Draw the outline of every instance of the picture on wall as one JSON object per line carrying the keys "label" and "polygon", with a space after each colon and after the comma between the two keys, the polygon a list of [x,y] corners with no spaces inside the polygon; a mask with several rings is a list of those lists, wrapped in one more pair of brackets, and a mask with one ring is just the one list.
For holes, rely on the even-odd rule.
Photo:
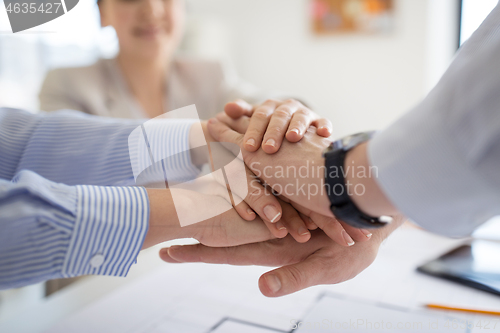
{"label": "picture on wall", "polygon": [[317,34],[356,33],[384,33],[391,32],[394,26],[394,0],[311,0],[311,15],[313,31]]}

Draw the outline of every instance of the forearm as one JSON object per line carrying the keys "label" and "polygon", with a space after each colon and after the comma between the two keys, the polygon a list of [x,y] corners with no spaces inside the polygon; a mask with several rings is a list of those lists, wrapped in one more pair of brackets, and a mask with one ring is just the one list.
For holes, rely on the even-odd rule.
{"label": "forearm", "polygon": [[[191,126],[195,121],[188,119],[162,119],[149,121],[114,119],[90,116],[74,111],[34,115],[20,110],[8,109],[0,109],[0,153],[7,163],[0,165],[0,178],[10,179],[21,169],[31,170],[48,179],[70,185],[86,184],[91,185],[134,185],[136,179],[147,167],[169,156],[166,166],[170,181],[192,179],[199,171],[192,164],[190,158],[180,153],[190,151],[189,136]],[[150,148],[153,155],[151,162]]]}
{"label": "forearm", "polygon": [[0,180],[0,209],[2,213],[0,219],[0,289],[17,287],[50,279],[92,274],[119,276],[125,276],[135,260],[144,240],[148,226],[148,199],[145,189],[136,187],[69,186],[52,182],[32,172],[24,171],[14,177],[12,182]]}
{"label": "forearm", "polygon": [[0,165],[0,178],[10,179],[20,170],[31,170],[44,177],[52,180],[70,185],[84,184],[101,185],[110,185],[132,180],[132,175],[128,150],[128,134],[141,123],[135,122],[86,116],[80,113],[68,111],[51,113],[31,114],[22,110],[6,109],[0,109],[0,151],[2,156],[7,163]]}
{"label": "forearm", "polygon": [[460,50],[452,63],[437,85],[422,102],[372,139],[368,146],[370,161],[378,170],[378,183],[393,204],[410,219],[430,231],[453,237],[468,236],[473,230],[492,217],[500,214],[500,174],[498,170],[500,155],[500,89],[500,37],[498,30],[500,23],[500,4],[494,10]]}

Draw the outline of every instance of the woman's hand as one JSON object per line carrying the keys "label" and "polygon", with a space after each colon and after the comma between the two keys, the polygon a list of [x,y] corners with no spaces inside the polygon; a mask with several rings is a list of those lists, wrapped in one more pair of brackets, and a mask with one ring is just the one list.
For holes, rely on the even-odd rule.
{"label": "woman's hand", "polygon": [[[278,151],[284,138],[291,142],[296,142],[301,140],[306,131],[311,125],[317,127],[317,134],[324,137],[329,137],[332,133],[332,123],[327,119],[321,118],[301,103],[292,99],[284,101],[272,100],[268,100],[259,106],[252,106],[243,100],[239,100],[226,104],[225,109],[225,113],[232,119],[236,120],[243,116],[251,117],[247,129],[240,133],[245,134],[243,147],[250,152],[254,152],[261,146],[266,153],[271,154]],[[227,118],[219,118],[222,121]]]}
{"label": "woman's hand", "polygon": [[364,242],[370,240],[372,236],[372,232],[368,230],[355,228],[345,223],[338,220],[334,217],[330,217],[322,215],[304,207],[297,203],[291,201],[291,204],[300,214],[304,221],[307,221],[309,230],[314,230],[319,228],[325,232],[325,234],[338,244],[342,246],[352,246],[359,242]]}
{"label": "woman's hand", "polygon": [[[234,200],[231,203],[242,218],[248,221],[253,221],[257,215],[263,220],[275,237],[286,237],[287,231],[283,224],[279,222],[283,214],[281,205],[273,194],[259,182],[251,170],[245,166],[244,172],[238,168],[238,164],[231,163],[227,164],[222,162],[229,162],[237,157],[238,151],[234,155],[225,149],[216,149],[216,151],[209,149],[212,143],[217,142],[211,135],[207,128],[207,122],[203,121],[200,127],[196,124],[192,126],[190,133],[190,138],[191,158],[194,164],[200,166],[207,163],[210,164],[214,177],[219,186],[214,183],[210,193],[204,190],[202,187],[208,187],[197,178],[193,184],[182,185],[186,189],[190,186],[189,190],[207,194],[214,194],[227,198],[228,190],[226,182],[229,180],[231,184],[229,189]],[[227,177],[218,177],[214,171],[220,168],[220,164],[224,164],[224,171]]]}
{"label": "woman's hand", "polygon": [[[168,240],[183,238],[195,238],[202,244],[213,247],[232,246],[263,241],[275,238],[259,217],[252,221],[247,221],[241,218],[235,210],[222,198],[216,195],[209,195],[184,190],[170,189],[147,189],[150,206],[149,228],[143,245],[143,249]],[[186,220],[199,220],[202,222],[181,226]],[[216,210],[210,211],[215,207],[226,207],[227,211],[221,213]]]}

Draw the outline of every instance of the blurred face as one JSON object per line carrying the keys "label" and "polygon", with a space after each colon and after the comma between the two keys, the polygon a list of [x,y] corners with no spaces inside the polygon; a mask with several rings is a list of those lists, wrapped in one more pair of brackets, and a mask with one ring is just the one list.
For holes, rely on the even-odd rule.
{"label": "blurred face", "polygon": [[164,57],[167,59],[172,56],[182,37],[185,15],[184,5],[183,0],[99,0],[99,6],[102,26],[113,26],[116,31],[120,47],[120,53],[135,56],[147,58]]}

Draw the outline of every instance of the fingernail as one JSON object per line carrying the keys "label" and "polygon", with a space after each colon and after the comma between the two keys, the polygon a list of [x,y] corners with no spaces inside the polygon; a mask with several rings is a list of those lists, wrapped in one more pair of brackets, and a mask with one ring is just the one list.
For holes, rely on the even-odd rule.
{"label": "fingernail", "polygon": [[278,220],[278,219],[281,214],[274,206],[270,205],[268,205],[263,210],[265,215],[271,223],[273,223]]}
{"label": "fingernail", "polygon": [[250,208],[248,208],[247,211],[247,213],[251,215],[255,214],[255,212]]}
{"label": "fingernail", "polygon": [[344,230],[342,230],[342,235],[344,239],[348,245],[349,246],[351,246],[355,244],[355,243],[349,234]]}
{"label": "fingernail", "polygon": [[247,145],[251,146],[255,146],[255,140],[251,138],[252,139],[248,139],[246,142]]}
{"label": "fingernail", "polygon": [[278,230],[286,230],[286,228],[281,221],[278,221],[276,224],[277,231]]}
{"label": "fingernail", "polygon": [[365,229],[360,229],[361,232],[368,238],[370,238],[372,235],[373,234],[369,231]]}
{"label": "fingernail", "polygon": [[298,135],[300,135],[300,131],[299,130],[295,128],[295,129],[290,130],[290,132],[294,132]]}
{"label": "fingernail", "polygon": [[268,139],[265,144],[265,145],[274,147],[276,143],[274,139]]}
{"label": "fingernail", "polygon": [[270,290],[274,293],[278,292],[281,288],[281,283],[278,277],[272,274],[267,276],[266,277],[266,282]]}
{"label": "fingernail", "polygon": [[305,227],[301,226],[298,230],[299,235],[303,235],[302,236],[310,234],[309,233],[309,232]]}

